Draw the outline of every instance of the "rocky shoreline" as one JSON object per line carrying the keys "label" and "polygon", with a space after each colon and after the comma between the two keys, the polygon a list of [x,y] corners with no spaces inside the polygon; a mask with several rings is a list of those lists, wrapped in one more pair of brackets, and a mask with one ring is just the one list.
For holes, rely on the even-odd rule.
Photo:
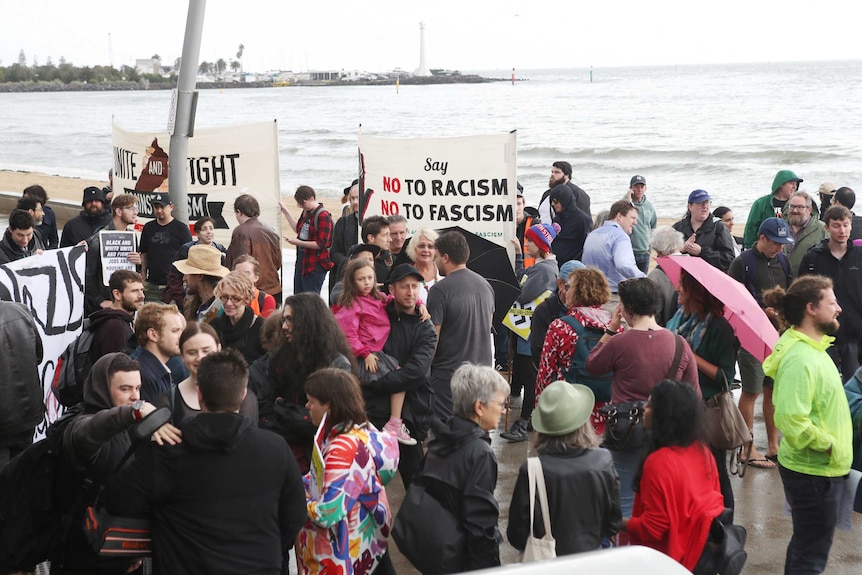
{"label": "rocky shoreline", "polygon": [[[93,83],[81,82],[64,83],[59,81],[47,82],[37,82],[30,81],[0,83],[0,93],[56,92],[113,91],[166,90],[174,88],[174,83],[160,83],[144,81],[122,81]],[[457,74],[422,77],[406,76],[397,80],[401,85],[473,84],[511,81],[504,78],[488,78],[471,74]],[[276,87],[313,87],[336,86],[373,86],[394,85],[397,81],[391,78],[385,79],[314,81],[299,81],[282,84]],[[256,82],[197,82],[197,89],[271,88],[276,86],[270,81],[260,81]]]}

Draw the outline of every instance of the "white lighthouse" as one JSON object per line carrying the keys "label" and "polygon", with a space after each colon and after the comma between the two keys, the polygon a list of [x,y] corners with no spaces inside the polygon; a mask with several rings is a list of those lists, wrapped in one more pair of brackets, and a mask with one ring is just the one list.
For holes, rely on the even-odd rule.
{"label": "white lighthouse", "polygon": [[419,67],[414,73],[415,76],[422,76],[426,77],[432,75],[428,68],[426,60],[425,39],[425,26],[424,22],[420,22],[419,26],[420,32],[420,50]]}

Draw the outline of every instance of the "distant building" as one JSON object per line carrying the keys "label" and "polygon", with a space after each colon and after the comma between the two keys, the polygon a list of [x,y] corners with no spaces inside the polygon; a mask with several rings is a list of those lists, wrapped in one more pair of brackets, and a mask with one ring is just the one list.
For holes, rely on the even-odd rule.
{"label": "distant building", "polygon": [[161,75],[162,73],[161,64],[159,60],[149,59],[137,59],[135,65],[136,70],[140,73],[145,74]]}
{"label": "distant building", "polygon": [[426,60],[425,39],[425,23],[421,21],[419,25],[420,31],[420,50],[419,67],[415,70],[414,75],[420,77],[425,77],[433,75],[428,68]]}

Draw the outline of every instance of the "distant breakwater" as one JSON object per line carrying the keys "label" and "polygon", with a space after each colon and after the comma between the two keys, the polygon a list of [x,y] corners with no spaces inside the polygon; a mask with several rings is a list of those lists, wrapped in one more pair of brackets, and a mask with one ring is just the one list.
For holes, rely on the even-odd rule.
{"label": "distant breakwater", "polygon": [[[167,90],[176,87],[171,83],[123,81],[91,83],[81,82],[74,82],[67,84],[60,82],[29,82],[0,83],[0,93],[51,92],[78,92]],[[398,82],[402,85],[474,84],[509,81],[511,79],[497,78],[490,78],[468,74],[422,77],[399,77]],[[341,80],[319,81],[303,80],[277,83],[277,87],[313,87],[336,86],[374,86],[393,85],[397,82],[395,78],[379,79]],[[197,89],[269,88],[276,87],[271,80],[251,82],[200,82],[196,84]]]}

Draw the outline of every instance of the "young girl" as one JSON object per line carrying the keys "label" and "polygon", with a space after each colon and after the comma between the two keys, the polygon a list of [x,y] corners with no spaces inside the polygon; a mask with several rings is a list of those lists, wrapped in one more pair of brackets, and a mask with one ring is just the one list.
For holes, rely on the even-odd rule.
{"label": "young girl", "polygon": [[[377,288],[374,266],[364,259],[350,261],[345,271],[343,282],[343,291],[338,301],[335,317],[345,334],[347,340],[359,364],[359,379],[363,382],[375,381],[398,367],[398,362],[392,357],[382,352],[390,331],[390,325],[386,307],[389,298],[380,293]],[[400,443],[407,445],[416,445],[416,440],[411,437],[401,418],[406,391],[390,395],[390,418],[383,429],[396,435]]]}

